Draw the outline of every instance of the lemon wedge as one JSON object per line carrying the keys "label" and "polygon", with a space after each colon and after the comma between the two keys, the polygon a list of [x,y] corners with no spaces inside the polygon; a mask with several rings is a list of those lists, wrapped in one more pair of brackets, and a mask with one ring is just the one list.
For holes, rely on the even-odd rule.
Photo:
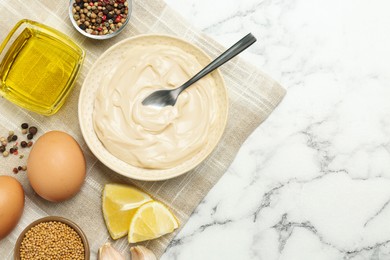
{"label": "lemon wedge", "polygon": [[102,208],[104,220],[111,237],[114,239],[117,239],[124,236],[128,233],[130,222],[134,214],[141,205],[147,202],[152,201],[151,197],[147,194],[133,187],[119,184],[106,184],[103,191],[102,200]]}
{"label": "lemon wedge", "polygon": [[128,234],[128,239],[129,243],[134,243],[154,239],[169,233],[173,232],[179,225],[177,218],[170,211],[166,206],[161,203],[157,201],[152,201],[146,203],[139,207],[133,216],[130,222]]}

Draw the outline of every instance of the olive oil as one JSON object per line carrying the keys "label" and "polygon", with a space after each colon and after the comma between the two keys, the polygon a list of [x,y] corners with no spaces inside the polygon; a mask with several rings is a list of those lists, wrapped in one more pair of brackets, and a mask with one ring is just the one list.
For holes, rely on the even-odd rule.
{"label": "olive oil", "polygon": [[84,57],[84,52],[68,38],[51,28],[33,22],[33,26],[26,26],[10,45],[0,64],[1,94],[9,100],[20,106],[39,113],[49,115],[54,114],[60,108],[73,85],[76,76],[78,72]]}

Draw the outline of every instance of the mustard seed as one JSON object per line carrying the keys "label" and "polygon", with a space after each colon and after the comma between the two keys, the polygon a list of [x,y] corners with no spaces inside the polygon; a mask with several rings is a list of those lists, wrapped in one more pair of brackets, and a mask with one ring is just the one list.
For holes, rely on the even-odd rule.
{"label": "mustard seed", "polygon": [[79,236],[75,230],[66,224],[56,221],[49,221],[37,224],[27,231],[21,243],[20,250],[21,259],[36,259],[33,257],[39,255],[40,259],[61,259],[65,260],[69,259],[84,259],[84,246],[80,236]]}

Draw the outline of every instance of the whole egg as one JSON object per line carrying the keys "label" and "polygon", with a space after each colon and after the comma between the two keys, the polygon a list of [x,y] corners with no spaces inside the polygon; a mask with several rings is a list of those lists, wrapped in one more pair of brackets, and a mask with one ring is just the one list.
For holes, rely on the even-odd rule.
{"label": "whole egg", "polygon": [[24,195],[24,191],[21,184],[14,178],[10,176],[0,176],[0,239],[1,239],[8,235],[15,227],[19,221],[22,215],[25,201]]}
{"label": "whole egg", "polygon": [[48,201],[57,202],[66,200],[74,196],[81,188],[84,182],[86,174],[86,164],[83,152],[75,139],[70,135],[61,131],[50,131],[41,136],[34,144],[29,156],[27,163],[27,173],[29,181],[32,187],[37,194]]}

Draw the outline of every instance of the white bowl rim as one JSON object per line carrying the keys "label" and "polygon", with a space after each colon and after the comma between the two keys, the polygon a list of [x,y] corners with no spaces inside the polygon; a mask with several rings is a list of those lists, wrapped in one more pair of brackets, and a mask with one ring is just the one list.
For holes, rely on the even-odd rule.
{"label": "white bowl rim", "polygon": [[[95,148],[92,144],[91,136],[88,135],[86,127],[82,120],[81,112],[83,103],[83,93],[86,89],[85,85],[86,85],[85,81],[90,77],[98,63],[103,57],[109,55],[110,51],[127,42],[139,39],[145,37],[165,37],[180,41],[190,45],[211,61],[211,57],[200,48],[192,43],[182,38],[173,35],[163,34],[139,34],[122,40],[113,45],[100,55],[89,70],[85,78],[80,91],[78,106],[78,115],[80,128],[85,141],[92,153],[96,156],[98,160],[110,169],[121,175],[132,179],[146,181],[161,181],[173,178],[185,174],[199,165],[213,152],[220,141],[226,128],[228,117],[228,109],[229,97],[225,81],[223,76],[219,69],[216,69],[213,73],[217,74],[222,84],[225,94],[226,106],[225,108],[226,112],[221,122],[223,122],[223,130],[219,134],[214,145],[204,156],[200,157],[199,162],[185,170],[177,171],[172,174],[161,174],[157,177],[154,175],[140,175],[125,171],[117,165],[113,164],[109,164],[105,158],[95,151]],[[128,166],[139,169],[143,171],[156,172],[162,173],[168,171],[173,168],[167,169],[151,169],[141,168],[128,164]],[[122,161],[113,155],[117,160]],[[99,138],[94,134],[97,139]]]}

